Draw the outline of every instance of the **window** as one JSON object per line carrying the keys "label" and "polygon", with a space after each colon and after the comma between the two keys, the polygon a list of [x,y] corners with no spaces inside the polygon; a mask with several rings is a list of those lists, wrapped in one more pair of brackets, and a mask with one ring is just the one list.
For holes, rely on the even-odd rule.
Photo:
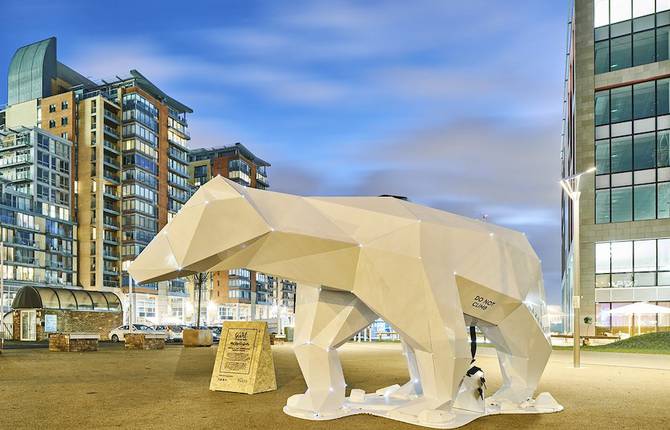
{"label": "window", "polygon": [[49,112],[52,113],[56,112],[56,105],[54,104],[50,104],[48,110],[49,108]]}
{"label": "window", "polygon": [[632,63],[631,54],[631,36],[629,35],[624,36],[611,39],[610,70],[614,71],[617,70],[631,67]]}
{"label": "window", "polygon": [[600,41],[595,43],[595,73],[597,74],[604,73],[609,71],[610,63],[609,50],[610,52],[610,44],[609,40]]}
{"label": "window", "polygon": [[651,81],[638,84],[633,86],[634,101],[634,118],[637,119],[654,116],[655,114],[655,81]]}
{"label": "window", "polygon": [[65,100],[61,102],[61,109],[63,110],[67,110],[69,106],[68,101]]}
{"label": "window", "polygon": [[611,169],[612,173],[621,172],[631,170],[632,166],[632,140],[630,136],[612,139],[611,144]]}
{"label": "window", "polygon": [[610,93],[611,115],[610,123],[614,123],[631,120],[632,114],[632,86],[626,86],[612,89]]}
{"label": "window", "polygon": [[647,271],[656,271],[656,241],[653,240],[634,241],[634,272]]}
{"label": "window", "polygon": [[670,182],[666,182],[662,183],[659,183],[657,187],[658,213],[657,217],[660,219],[670,218]]}
{"label": "window", "polygon": [[627,241],[623,242],[615,242],[611,243],[611,269],[612,273],[623,272],[632,272],[632,251],[633,249],[631,241]]}
{"label": "window", "polygon": [[[635,220],[664,219],[670,218],[670,185],[665,185],[670,179],[670,118],[668,114],[670,95],[670,79],[661,79],[595,93],[595,115],[596,127],[594,139],[594,164],[596,168],[595,188],[596,194],[594,213],[596,223],[626,222]],[[603,112],[609,103],[609,113]]]}
{"label": "window", "polygon": [[662,61],[666,60],[670,58],[670,42],[669,44],[670,36],[670,26],[664,26],[666,27],[656,28],[656,61]]}
{"label": "window", "polygon": [[608,223],[610,222],[610,190],[596,190],[596,224]]}
{"label": "window", "polygon": [[670,3],[666,0],[594,0],[595,73],[598,74],[653,62],[667,60],[670,55],[668,34],[670,30]]}
{"label": "window", "polygon": [[633,34],[633,66],[651,63],[655,61],[655,31],[654,29]]}
{"label": "window", "polygon": [[53,120],[49,120],[49,128],[53,128],[56,127],[56,121],[52,119]]}
{"label": "window", "polygon": [[[596,126],[610,123],[610,118],[609,120],[610,112],[610,98],[609,91],[602,91],[595,94],[595,118]],[[670,90],[668,94],[670,99]]]}
{"label": "window", "polygon": [[634,136],[634,169],[637,170],[652,168],[656,166],[656,138],[655,133],[647,133]]}
{"label": "window", "polygon": [[597,288],[615,287],[634,287],[664,285],[670,285],[670,239],[648,239],[633,241],[605,242],[595,244],[595,280]]}
{"label": "window", "polygon": [[657,115],[662,115],[670,113],[670,79],[661,79],[656,82],[657,86],[656,91],[657,91],[657,95],[656,99],[657,103]]}
{"label": "window", "polygon": [[631,187],[623,187],[621,188],[615,188],[611,190],[611,222],[623,222],[632,220],[632,191]]}
{"label": "window", "polygon": [[63,126],[68,124],[68,117],[62,117],[61,120],[61,125]]}
{"label": "window", "polygon": [[649,185],[640,185],[634,187],[634,220],[645,220],[654,219],[656,216],[656,184],[651,184]]}

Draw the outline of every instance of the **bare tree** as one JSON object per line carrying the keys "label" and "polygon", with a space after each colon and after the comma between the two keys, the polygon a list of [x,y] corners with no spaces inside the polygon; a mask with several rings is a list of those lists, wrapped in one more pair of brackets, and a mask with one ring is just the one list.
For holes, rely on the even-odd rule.
{"label": "bare tree", "polygon": [[197,325],[196,323],[197,328],[200,328],[200,324],[202,295],[202,286],[206,281],[208,276],[207,272],[194,273],[196,274],[191,275],[194,285],[197,289],[198,296],[197,315]]}

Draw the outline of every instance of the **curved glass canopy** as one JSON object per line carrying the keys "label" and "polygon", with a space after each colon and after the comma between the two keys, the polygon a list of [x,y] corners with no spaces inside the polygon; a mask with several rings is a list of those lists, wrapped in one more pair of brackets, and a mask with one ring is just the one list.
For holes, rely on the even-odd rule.
{"label": "curved glass canopy", "polygon": [[122,312],[122,306],[119,297],[115,294],[110,292],[92,291],[60,288],[27,286],[20,289],[17,293],[12,304],[12,308],[17,309],[32,309],[36,308],[66,310],[95,311],[101,311]]}

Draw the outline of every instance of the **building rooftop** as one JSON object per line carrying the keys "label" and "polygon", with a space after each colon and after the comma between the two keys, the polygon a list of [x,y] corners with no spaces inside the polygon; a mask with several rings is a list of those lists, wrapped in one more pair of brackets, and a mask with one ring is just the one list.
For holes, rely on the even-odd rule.
{"label": "building rooftop", "polygon": [[233,145],[207,149],[205,148],[196,148],[191,150],[190,157],[191,161],[205,160],[214,157],[223,157],[233,155],[240,155],[256,164],[258,166],[270,167],[271,164],[258,157],[242,144],[238,142]]}

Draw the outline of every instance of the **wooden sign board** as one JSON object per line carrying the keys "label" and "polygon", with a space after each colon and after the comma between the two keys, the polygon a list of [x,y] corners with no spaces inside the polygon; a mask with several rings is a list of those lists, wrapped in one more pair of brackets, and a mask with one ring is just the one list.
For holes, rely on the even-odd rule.
{"label": "wooden sign board", "polygon": [[270,344],[270,338],[266,322],[224,322],[210,385],[210,391],[225,391],[251,394],[275,390],[277,389],[274,365]]}

